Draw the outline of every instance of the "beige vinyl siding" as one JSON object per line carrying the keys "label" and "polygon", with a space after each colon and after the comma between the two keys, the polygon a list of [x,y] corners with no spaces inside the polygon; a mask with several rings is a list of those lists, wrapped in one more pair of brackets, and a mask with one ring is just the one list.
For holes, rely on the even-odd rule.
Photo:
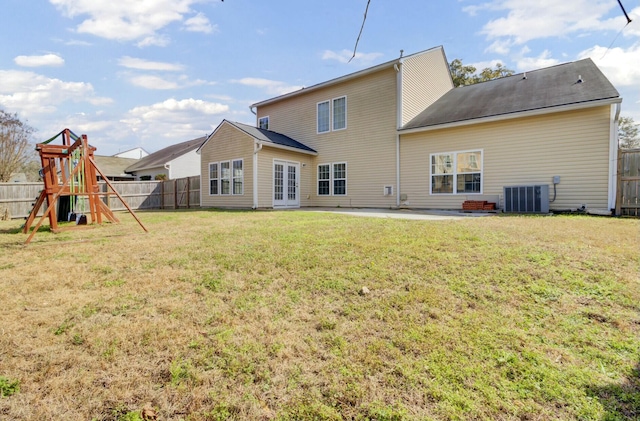
{"label": "beige vinyl siding", "polygon": [[[214,136],[204,145],[201,151],[201,207],[251,208],[253,204],[253,148],[254,142],[252,137],[228,124],[222,124]],[[243,159],[243,195],[209,195],[209,163],[232,160]]]}
{"label": "beige vinyl siding", "polygon": [[402,99],[401,126],[407,123],[433,103],[453,87],[448,65],[442,48],[438,48],[408,57],[402,63],[402,88],[401,93]]}
{"label": "beige vinyl siding", "polygon": [[300,182],[299,186],[300,206],[310,206],[310,200],[306,198],[311,195],[311,178],[313,171],[313,157],[305,154],[302,154],[271,147],[265,145],[258,154],[258,170],[260,174],[258,184],[258,208],[273,208],[273,193],[274,183],[273,178],[274,164],[274,160],[278,160],[296,163],[300,163]]}
{"label": "beige vinyl siding", "polygon": [[420,208],[460,209],[462,202],[473,195],[429,195],[430,176],[429,157],[431,153],[483,150],[483,195],[503,195],[503,186],[549,184],[550,198],[553,198],[553,176],[560,176],[555,203],[550,203],[550,208],[558,210],[576,208],[583,204],[590,208],[606,209],[608,205],[610,106],[603,106],[594,108],[446,129],[401,135],[401,193],[408,194],[406,206]]}
{"label": "beige vinyl siding", "polygon": [[[309,169],[312,174],[312,183],[309,201],[300,203],[306,206],[353,206],[386,207],[395,205],[395,197],[383,195],[383,186],[396,184],[396,141],[397,79],[395,70],[391,67],[369,74],[357,79],[315,90],[263,106],[257,109],[258,118],[269,115],[271,130],[284,134],[316,150],[318,155]],[[347,196],[317,196],[317,164],[347,162]],[[317,134],[316,106],[318,102],[335,99],[344,95],[347,99],[347,129]]]}

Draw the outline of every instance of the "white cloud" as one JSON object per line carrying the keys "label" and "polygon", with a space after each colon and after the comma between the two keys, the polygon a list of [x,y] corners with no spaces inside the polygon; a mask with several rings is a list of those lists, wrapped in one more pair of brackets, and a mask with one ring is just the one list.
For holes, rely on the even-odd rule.
{"label": "white cloud", "polygon": [[[335,60],[339,62],[344,64],[348,63],[353,56],[353,51],[344,49],[342,51],[336,52],[329,50],[325,50],[322,55],[322,60]],[[360,65],[364,65],[364,66],[372,64],[376,59],[384,55],[381,53],[366,53],[356,52],[355,56],[351,62]]]}
{"label": "white cloud", "polygon": [[581,34],[596,30],[612,30],[619,31],[626,22],[625,18],[619,14],[612,18],[605,17],[618,4],[608,0],[574,0],[570,1],[542,0],[533,1],[527,0],[494,0],[478,6],[472,6],[462,9],[472,16],[484,10],[507,12],[506,16],[494,19],[485,24],[481,32],[490,40],[497,40],[488,50],[495,52],[507,53],[509,48],[514,45],[521,45],[531,40],[553,37],[560,37],[572,34]]}
{"label": "white cloud", "polygon": [[[527,71],[539,69],[553,66],[560,63],[560,61],[551,57],[551,53],[547,50],[545,50],[537,57],[520,57],[517,61],[517,69],[521,71]],[[528,52],[528,49],[523,50]]]}
{"label": "white cloud", "polygon": [[141,75],[130,78],[130,82],[135,86],[136,86],[148,89],[162,90],[175,89],[179,88],[179,86],[176,82],[169,81],[157,76],[147,75]]}
{"label": "white cloud", "polygon": [[579,59],[590,57],[613,84],[618,87],[631,86],[640,87],[640,68],[637,63],[640,63],[640,44],[636,44],[627,50],[620,48],[607,49],[607,47],[595,46],[578,54]]}
{"label": "white cloud", "polygon": [[170,99],[148,106],[136,107],[128,111],[127,116],[120,121],[127,126],[142,139],[148,139],[159,138],[172,139],[176,142],[199,136],[211,131],[217,124],[219,119],[214,118],[229,111],[229,106],[222,104],[189,98],[181,100]]}
{"label": "white cloud", "polygon": [[217,25],[212,25],[207,17],[203,13],[199,13],[193,17],[186,20],[184,25],[186,30],[189,31],[194,32],[211,33],[218,30]]}
{"label": "white cloud", "polygon": [[0,70],[0,78],[3,82],[0,86],[0,105],[9,109],[16,110],[27,115],[54,113],[60,103],[68,101],[79,103],[85,102],[95,105],[104,105],[112,103],[112,99],[103,97],[97,97],[93,87],[90,83],[80,82],[66,82],[59,79],[51,78],[31,72],[8,70]]}
{"label": "white cloud", "polygon": [[[84,19],[75,27],[77,32],[91,34],[103,38],[122,41],[130,41],[139,40],[138,46],[159,45],[166,45],[169,39],[156,33],[171,23],[183,21],[185,15],[192,13],[190,6],[200,0],[164,0],[142,1],[90,0],[48,0],[67,16],[71,18],[80,17]],[[207,28],[204,20],[199,13],[187,27],[197,28],[201,30]]]}
{"label": "white cloud", "polygon": [[17,65],[25,67],[32,67],[51,66],[58,67],[64,65],[65,62],[63,58],[55,54],[45,54],[46,55],[23,56],[25,55],[18,56],[14,58],[14,61]]}
{"label": "white cloud", "polygon": [[118,64],[123,67],[140,70],[172,71],[180,71],[184,70],[185,66],[181,64],[173,63],[150,61],[143,59],[124,56],[118,60]]}
{"label": "white cloud", "polygon": [[248,77],[237,80],[231,80],[231,82],[247,86],[260,88],[270,95],[281,95],[298,90],[302,88],[302,86],[287,85],[283,82],[260,78],[252,78]]}

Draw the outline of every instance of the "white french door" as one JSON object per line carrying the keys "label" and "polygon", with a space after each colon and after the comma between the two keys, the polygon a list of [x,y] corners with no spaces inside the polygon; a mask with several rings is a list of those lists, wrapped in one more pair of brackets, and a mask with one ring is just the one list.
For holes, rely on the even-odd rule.
{"label": "white french door", "polygon": [[300,163],[286,161],[274,160],[274,168],[273,177],[274,183],[273,194],[273,207],[299,207],[300,203],[299,196],[299,187],[300,167]]}

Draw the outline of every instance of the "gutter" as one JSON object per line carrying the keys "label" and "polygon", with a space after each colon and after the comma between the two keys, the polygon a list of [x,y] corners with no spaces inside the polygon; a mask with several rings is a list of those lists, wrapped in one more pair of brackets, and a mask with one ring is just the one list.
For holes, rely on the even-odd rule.
{"label": "gutter", "polygon": [[617,186],[618,172],[618,151],[619,147],[618,140],[618,124],[621,107],[621,103],[618,102],[611,106],[610,138],[609,153],[609,164],[608,203],[608,209],[614,209],[614,213],[615,215],[617,193],[618,185]]}

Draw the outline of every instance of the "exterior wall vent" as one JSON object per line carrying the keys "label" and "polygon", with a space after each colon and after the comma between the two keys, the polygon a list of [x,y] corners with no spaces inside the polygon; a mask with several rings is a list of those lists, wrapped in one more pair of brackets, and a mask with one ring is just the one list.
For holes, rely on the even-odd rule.
{"label": "exterior wall vent", "polygon": [[503,187],[504,209],[506,213],[549,213],[549,185],[533,185],[531,186],[507,186]]}
{"label": "exterior wall vent", "polygon": [[393,186],[391,185],[387,185],[386,187],[385,185],[383,190],[384,196],[392,196],[393,194]]}

